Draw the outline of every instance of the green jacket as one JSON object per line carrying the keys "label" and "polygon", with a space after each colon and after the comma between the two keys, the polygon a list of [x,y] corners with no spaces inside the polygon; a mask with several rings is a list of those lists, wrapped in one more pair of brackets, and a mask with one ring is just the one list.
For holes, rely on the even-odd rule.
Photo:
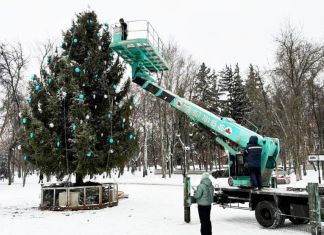
{"label": "green jacket", "polygon": [[214,188],[210,179],[208,178],[204,178],[206,179],[202,179],[200,183],[197,188],[197,189],[194,193],[194,197],[196,198],[197,202],[198,205],[207,206],[207,205],[211,205],[213,201],[214,192]]}

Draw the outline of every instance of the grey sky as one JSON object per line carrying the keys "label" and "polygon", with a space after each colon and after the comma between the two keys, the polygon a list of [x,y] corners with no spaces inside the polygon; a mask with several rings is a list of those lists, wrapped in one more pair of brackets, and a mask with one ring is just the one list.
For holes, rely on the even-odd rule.
{"label": "grey sky", "polygon": [[239,63],[241,68],[245,70],[250,62],[263,67],[269,65],[273,59],[274,53],[274,38],[288,21],[293,25],[302,30],[307,37],[314,40],[324,40],[324,0],[318,0],[198,0],[121,0],[117,1],[105,0],[13,0],[0,0],[0,41],[21,41],[33,59],[35,55],[33,44],[44,41],[48,38],[56,39],[59,44],[61,37],[61,31],[67,29],[70,25],[75,13],[88,9],[88,5],[96,11],[101,21],[116,22],[122,16],[125,20],[148,19],[165,41],[172,39],[178,43],[186,52],[192,54],[196,60],[205,62],[210,66],[218,70],[229,64]]}

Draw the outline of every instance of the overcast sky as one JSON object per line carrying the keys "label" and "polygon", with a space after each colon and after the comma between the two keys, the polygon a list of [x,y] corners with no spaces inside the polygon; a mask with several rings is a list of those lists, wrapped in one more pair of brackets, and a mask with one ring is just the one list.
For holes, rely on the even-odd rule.
{"label": "overcast sky", "polygon": [[220,70],[227,64],[239,63],[242,70],[246,70],[249,63],[258,64],[261,68],[270,66],[273,60],[275,47],[274,38],[288,22],[300,29],[307,38],[318,41],[324,41],[324,0],[193,0],[63,0],[0,0],[0,41],[10,42],[21,41],[28,52],[33,63],[35,56],[35,42],[43,42],[50,38],[60,43],[62,30],[68,29],[77,12],[87,10],[88,6],[97,13],[99,18],[102,22],[106,21],[110,23],[117,22],[121,16],[126,20],[147,19],[153,25],[165,42],[172,39],[189,54],[192,54],[197,61],[206,63],[216,70]]}

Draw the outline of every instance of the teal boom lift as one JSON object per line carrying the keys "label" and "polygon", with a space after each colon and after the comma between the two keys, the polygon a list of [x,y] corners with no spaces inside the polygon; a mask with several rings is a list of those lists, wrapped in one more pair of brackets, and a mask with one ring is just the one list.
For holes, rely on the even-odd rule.
{"label": "teal boom lift", "polygon": [[113,39],[110,47],[127,63],[132,67],[132,81],[159,98],[170,104],[174,108],[186,114],[192,121],[208,131],[214,140],[229,152],[228,166],[229,176],[229,186],[250,187],[250,180],[248,172],[245,166],[244,150],[251,136],[257,136],[262,149],[261,171],[262,175],[263,186],[269,186],[271,177],[272,170],[275,168],[280,148],[279,139],[262,136],[237,123],[232,118],[222,117],[218,116],[179,96],[159,86],[151,74],[158,73],[168,70],[168,65],[163,56],[165,47],[154,29],[148,21],[128,21],[128,36],[127,40],[122,40],[121,35],[121,29],[117,24],[113,29]]}
{"label": "teal boom lift", "polygon": [[[232,119],[218,116],[171,92],[159,86],[156,81],[152,76],[153,73],[159,73],[168,70],[168,65],[163,57],[164,45],[154,29],[147,21],[133,21],[128,23],[128,40],[121,40],[121,30],[118,26],[114,28],[113,37],[111,48],[131,66],[132,70],[132,80],[144,89],[168,103],[174,108],[184,113],[194,122],[206,130],[217,143],[224,147],[229,153],[228,161],[229,185],[239,187],[233,187],[215,188],[214,201],[224,207],[231,207],[232,203],[243,204],[249,202],[249,209],[255,211],[255,217],[259,224],[267,228],[275,228],[282,225],[287,217],[294,224],[304,224],[311,221],[312,229],[312,234],[321,234],[321,216],[324,212],[321,209],[321,203],[324,199],[318,192],[319,188],[317,184],[310,183],[308,187],[308,192],[300,192],[299,189],[295,192],[290,190],[270,189],[259,191],[251,190],[244,187],[250,187],[250,180],[245,164],[246,161],[242,153],[246,146],[251,136],[257,136],[262,147],[261,171],[263,186],[269,186],[271,177],[272,170],[275,168],[280,149],[279,140],[276,138],[262,136],[237,123]],[[184,197],[185,221],[190,222],[190,178],[185,175],[184,186]]]}

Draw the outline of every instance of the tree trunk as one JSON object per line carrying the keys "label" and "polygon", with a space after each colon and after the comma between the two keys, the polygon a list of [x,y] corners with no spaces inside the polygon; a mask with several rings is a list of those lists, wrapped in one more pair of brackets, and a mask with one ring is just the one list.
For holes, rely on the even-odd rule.
{"label": "tree trunk", "polygon": [[[166,167],[165,158],[164,153],[165,155],[164,146],[164,132],[162,116],[162,112],[160,109],[159,116],[159,120],[160,136],[161,146],[160,150],[161,162],[162,174],[162,178],[166,178]],[[160,102],[158,102],[158,104],[161,108],[160,103]]]}
{"label": "tree trunk", "polygon": [[12,175],[11,170],[11,159],[12,151],[10,146],[8,153],[8,160],[7,164],[8,180],[8,185],[11,185],[12,183],[12,178],[11,173]]}
{"label": "tree trunk", "polygon": [[84,176],[78,173],[76,173],[76,185],[83,185],[83,180]]}
{"label": "tree trunk", "polygon": [[143,150],[144,154],[143,152],[144,160],[143,158],[144,162],[143,173],[143,177],[147,176],[147,160],[148,162],[147,155],[147,136],[146,119],[146,95],[144,95],[143,108],[144,116],[143,120],[144,118],[144,124],[143,122],[144,128],[144,146]]}

